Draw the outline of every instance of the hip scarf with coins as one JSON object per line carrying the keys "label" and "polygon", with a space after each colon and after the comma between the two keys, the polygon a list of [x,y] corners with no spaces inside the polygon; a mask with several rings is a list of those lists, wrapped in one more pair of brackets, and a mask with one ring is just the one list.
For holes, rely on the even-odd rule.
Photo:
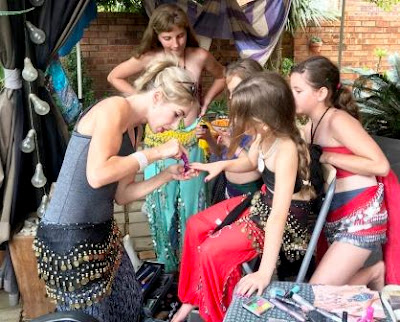
{"label": "hip scarf with coins", "polygon": [[[248,196],[242,203],[232,210],[222,223],[216,230],[220,229],[224,226],[233,223],[239,224],[246,223],[241,232],[248,234],[248,238],[253,240],[253,246],[259,253],[263,253],[264,237],[264,230],[271,210],[273,194],[263,185],[261,191],[257,192],[252,196]],[[299,259],[305,254],[311,234],[309,220],[312,210],[312,201],[292,200],[290,206],[287,220],[285,226],[282,246],[282,250],[286,258],[292,262]],[[249,208],[248,215],[240,216],[244,209]]]}
{"label": "hip scarf with coins", "polygon": [[112,284],[122,256],[122,247],[118,228],[113,220],[102,223],[94,224],[40,224],[33,247],[37,258],[39,277],[45,281],[47,294],[53,301],[59,304],[69,305],[71,309],[78,309],[90,306],[110,294]]}
{"label": "hip scarf with coins", "polygon": [[373,249],[386,241],[387,220],[388,216],[384,199],[384,185],[378,182],[378,185],[370,187],[357,195],[348,202],[341,206],[329,212],[325,226],[325,233],[329,243],[336,241],[346,242],[367,249]]}

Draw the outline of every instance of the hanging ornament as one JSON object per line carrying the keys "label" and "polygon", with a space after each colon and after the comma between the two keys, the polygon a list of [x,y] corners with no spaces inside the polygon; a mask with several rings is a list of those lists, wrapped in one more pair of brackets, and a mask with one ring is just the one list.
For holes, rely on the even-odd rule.
{"label": "hanging ornament", "polygon": [[30,38],[32,42],[36,44],[41,44],[45,42],[46,36],[44,32],[40,29],[34,26],[31,22],[27,21],[26,20],[26,25],[28,29],[29,35]]}
{"label": "hanging ornament", "polygon": [[49,199],[47,195],[45,193],[42,198],[41,202],[38,208],[37,207],[37,212],[36,212],[38,217],[41,218],[42,218],[47,208]]}
{"label": "hanging ornament", "polygon": [[24,80],[31,82],[35,81],[36,80],[38,76],[38,72],[33,66],[31,61],[27,56],[24,60],[24,68],[22,72],[22,76]]}
{"label": "hanging ornament", "polygon": [[32,185],[37,188],[41,188],[46,185],[47,180],[48,179],[44,176],[42,164],[40,163],[39,162],[36,166],[35,172],[31,180]]}
{"label": "hanging ornament", "polygon": [[38,98],[36,94],[31,93],[30,95],[29,93],[29,97],[34,107],[35,112],[39,115],[45,115],[49,113],[50,109],[50,107],[48,103]]}
{"label": "hanging ornament", "polygon": [[30,0],[30,2],[33,6],[38,7],[43,5],[44,1],[45,0]]}
{"label": "hanging ornament", "polygon": [[30,129],[28,132],[27,136],[25,138],[21,143],[21,151],[25,153],[31,153],[35,148],[35,138],[36,132],[34,129]]}

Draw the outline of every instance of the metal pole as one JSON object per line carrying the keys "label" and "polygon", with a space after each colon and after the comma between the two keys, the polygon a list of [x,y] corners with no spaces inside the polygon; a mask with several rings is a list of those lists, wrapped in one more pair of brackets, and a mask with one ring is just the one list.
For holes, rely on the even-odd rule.
{"label": "metal pole", "polygon": [[342,0],[342,8],[341,17],[340,34],[339,45],[338,62],[338,66],[339,70],[341,69],[342,59],[343,42],[344,34],[344,28],[345,12],[345,8],[346,0]]}
{"label": "metal pole", "polygon": [[77,42],[76,47],[77,65],[77,76],[78,94],[78,98],[81,103],[82,101],[82,72],[81,53],[80,42]]}

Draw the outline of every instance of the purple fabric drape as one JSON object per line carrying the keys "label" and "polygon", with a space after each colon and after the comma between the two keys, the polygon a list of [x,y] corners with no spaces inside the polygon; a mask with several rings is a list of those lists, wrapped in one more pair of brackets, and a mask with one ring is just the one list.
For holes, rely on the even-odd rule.
{"label": "purple fabric drape", "polygon": [[241,57],[249,57],[255,59],[263,65],[267,61],[284,29],[288,16],[291,3],[291,0],[255,0],[249,2],[241,8],[235,0],[206,0],[203,5],[190,0],[145,0],[145,7],[149,16],[156,6],[166,3],[176,3],[182,7],[187,13],[192,24],[197,34],[211,38],[226,39],[233,39],[237,49]]}

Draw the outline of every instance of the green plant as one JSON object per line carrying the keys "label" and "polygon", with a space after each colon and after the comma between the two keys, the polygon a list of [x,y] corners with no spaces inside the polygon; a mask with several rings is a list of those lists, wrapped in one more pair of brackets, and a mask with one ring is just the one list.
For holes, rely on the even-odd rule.
{"label": "green plant", "polygon": [[140,0],[96,0],[97,6],[99,11],[114,12],[124,12],[141,13],[145,13],[142,1]]}
{"label": "green plant", "polygon": [[323,6],[322,7],[319,0],[292,0],[291,6],[288,19],[286,26],[286,31],[290,32],[293,36],[298,29],[305,31],[307,26],[311,25],[316,26],[320,26],[322,22],[327,21],[332,22],[337,21],[339,15],[336,11],[328,10]]}
{"label": "green plant", "polygon": [[378,61],[376,66],[376,70],[378,73],[380,68],[381,62],[383,57],[387,56],[387,50],[382,48],[375,48],[374,51],[374,57],[375,55],[378,59]]}
{"label": "green plant", "polygon": [[220,98],[222,99],[217,99],[212,101],[208,109],[207,108],[206,116],[212,117],[211,116],[219,117],[224,115],[228,115],[228,108],[227,99],[225,98]]}
{"label": "green plant", "polygon": [[316,36],[313,35],[313,37],[312,35],[309,41],[311,44],[322,43],[322,39],[320,37]]}
{"label": "green plant", "polygon": [[283,58],[281,65],[281,74],[284,76],[289,76],[290,73],[294,65],[294,63],[293,59],[285,57],[286,58]]}
{"label": "green plant", "polygon": [[[68,76],[71,85],[75,92],[78,93],[77,74],[76,46],[66,57],[64,57],[61,61],[64,68]],[[95,102],[94,90],[93,92],[92,85],[93,81],[88,75],[85,61],[82,56],[82,82],[83,104],[84,109]]]}
{"label": "green plant", "polygon": [[353,93],[359,105],[363,124],[367,131],[372,134],[395,138],[400,138],[400,57],[397,53],[388,57],[389,62],[392,67],[391,70],[385,73],[377,73],[376,71],[358,68],[347,68],[346,70],[360,75],[352,84],[353,88]]}
{"label": "green plant", "polygon": [[400,0],[363,0],[367,2],[373,3],[379,7],[385,10],[386,11],[390,11],[394,5],[396,5],[400,3]]}

